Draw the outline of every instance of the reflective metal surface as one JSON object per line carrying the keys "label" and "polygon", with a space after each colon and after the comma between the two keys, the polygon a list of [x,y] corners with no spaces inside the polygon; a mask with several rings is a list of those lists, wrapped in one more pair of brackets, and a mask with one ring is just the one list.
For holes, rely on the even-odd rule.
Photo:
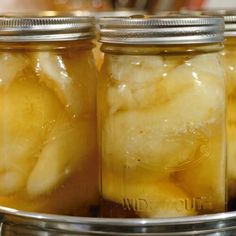
{"label": "reflective metal surface", "polygon": [[185,15],[173,16],[170,15],[166,16],[158,16],[154,17],[143,15],[145,16],[122,17],[105,17],[98,20],[100,27],[100,42],[123,44],[157,44],[162,45],[169,44],[185,44],[208,43],[223,42],[224,22],[223,17],[189,16]]}
{"label": "reflective metal surface", "polygon": [[205,11],[201,12],[201,15],[219,16],[224,17],[225,27],[225,36],[228,37],[235,37],[236,35],[236,10],[207,10],[209,11]]}
{"label": "reflective metal surface", "polygon": [[[18,15],[8,15],[0,17],[0,41],[9,42],[13,42],[52,41],[58,41],[77,40],[90,39],[94,37],[94,29],[95,23],[93,17],[80,17],[71,15],[69,16],[47,16],[45,11],[45,14],[42,13],[41,16],[34,16],[26,15],[22,16]],[[52,14],[52,12],[48,12],[48,14]]]}
{"label": "reflective metal surface", "polygon": [[111,236],[151,236],[182,235],[197,235],[220,236],[236,235],[236,212],[232,212],[190,217],[162,219],[118,219],[96,218],[75,217],[54,215],[29,213],[8,208],[0,207],[1,219],[1,235],[22,235],[26,236],[30,235],[34,236],[43,235],[69,235],[92,236],[96,235]]}

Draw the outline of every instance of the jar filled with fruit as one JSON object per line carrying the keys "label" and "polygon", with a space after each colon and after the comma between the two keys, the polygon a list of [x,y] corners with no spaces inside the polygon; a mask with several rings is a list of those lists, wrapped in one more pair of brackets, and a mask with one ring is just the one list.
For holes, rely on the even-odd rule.
{"label": "jar filled with fruit", "polygon": [[225,97],[224,73],[220,62],[219,53],[222,49],[224,25],[223,19],[218,17],[179,16],[147,17],[136,16],[129,18],[100,18],[100,26],[102,50],[105,54],[98,84],[98,111],[99,147],[101,158],[101,179],[102,213],[103,217],[143,217],[147,218],[189,216],[225,211],[226,203],[225,170],[226,172]]}
{"label": "jar filled with fruit", "polygon": [[96,82],[97,74],[92,52],[93,45],[91,41],[94,35],[93,19],[86,17],[31,17],[8,16],[0,18],[0,150],[0,206],[35,212],[85,216],[95,215],[98,208],[98,165],[96,141]]}
{"label": "jar filled with fruit", "polygon": [[219,15],[224,16],[225,24],[225,41],[224,45],[225,45],[223,52],[221,53],[222,57],[222,61],[225,69],[226,77],[227,99],[227,144],[228,176],[228,185],[229,207],[230,210],[236,210],[236,27],[236,12],[220,11],[214,13]]}

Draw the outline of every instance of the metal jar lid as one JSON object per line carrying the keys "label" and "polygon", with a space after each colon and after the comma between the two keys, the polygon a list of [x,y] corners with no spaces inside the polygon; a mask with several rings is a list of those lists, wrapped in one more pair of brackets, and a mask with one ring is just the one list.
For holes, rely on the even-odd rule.
{"label": "metal jar lid", "polygon": [[236,37],[236,10],[205,10],[207,11],[202,11],[201,14],[206,16],[220,16],[224,18],[225,28],[225,36],[228,37]]}
{"label": "metal jar lid", "polygon": [[89,39],[94,37],[94,19],[91,17],[64,16],[24,16],[24,17],[15,15],[17,16],[0,16],[0,42],[21,42],[44,41],[61,41],[78,40]]}
{"label": "metal jar lid", "polygon": [[193,16],[181,16],[144,16],[122,17],[105,17],[99,19],[100,31],[100,41],[102,42],[120,44],[155,44],[162,45],[185,44],[197,44],[222,42],[224,39],[224,21],[222,17]]}
{"label": "metal jar lid", "polygon": [[235,37],[236,35],[236,11],[230,11],[220,10],[219,12],[218,10],[218,15],[220,15],[224,17],[225,25],[225,35],[226,37],[231,36]]}

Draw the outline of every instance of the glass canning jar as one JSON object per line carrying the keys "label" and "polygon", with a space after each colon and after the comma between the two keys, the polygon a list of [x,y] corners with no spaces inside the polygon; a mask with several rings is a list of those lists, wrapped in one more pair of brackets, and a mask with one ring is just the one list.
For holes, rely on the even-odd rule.
{"label": "glass canning jar", "polygon": [[91,41],[94,34],[92,18],[84,17],[29,17],[9,16],[0,18],[0,165],[0,205],[27,211],[73,215],[86,216],[94,215],[98,205],[98,165],[96,141],[96,82],[97,74],[92,52],[93,45]]}
{"label": "glass canning jar", "polygon": [[224,49],[221,54],[222,56],[222,61],[225,69],[226,77],[227,99],[227,144],[228,176],[228,185],[229,207],[230,210],[236,210],[236,147],[236,87],[236,12],[220,11],[214,14],[219,14],[224,16],[225,24],[225,41],[224,45],[225,45]]}
{"label": "glass canning jar", "polygon": [[223,19],[219,17],[175,16],[166,17],[122,18],[104,18],[100,19],[101,48],[105,55],[98,84],[98,116],[99,148],[101,159],[101,177],[102,217],[171,217],[186,216],[225,211],[226,203],[225,173],[226,169],[225,100],[224,73],[219,58],[219,53],[222,49],[224,25]]}
{"label": "glass canning jar", "polygon": [[[96,18],[96,22],[98,22],[98,19],[102,17],[128,17],[134,15],[140,15],[145,14],[145,11],[137,11],[131,10],[133,11],[127,10],[117,10],[115,11],[106,11],[98,12],[94,13],[94,17]],[[95,48],[94,46],[93,52],[95,60],[95,61],[98,71],[100,71],[101,66],[103,62],[104,54],[100,49],[101,45],[101,42],[98,41],[99,37],[98,33],[97,36],[97,40],[94,40]],[[99,30],[98,28],[97,33]],[[97,27],[99,28],[98,25]]]}

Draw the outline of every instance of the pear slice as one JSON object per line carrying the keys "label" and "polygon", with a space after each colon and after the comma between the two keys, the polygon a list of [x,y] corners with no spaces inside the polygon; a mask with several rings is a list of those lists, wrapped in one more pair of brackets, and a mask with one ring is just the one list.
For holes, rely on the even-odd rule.
{"label": "pear slice", "polygon": [[102,131],[102,147],[103,165],[106,165],[116,172],[116,167],[125,168],[143,168],[152,170],[157,169],[157,176],[163,172],[177,170],[196,162],[198,158],[197,153],[200,147],[209,137],[204,131],[205,127],[212,124],[222,124],[217,127],[223,126],[222,120],[224,116],[224,82],[223,73],[217,76],[210,70],[202,69],[201,61],[205,62],[209,61],[211,69],[218,66],[216,56],[214,54],[206,57],[202,56],[196,56],[187,63],[179,66],[169,73],[165,79],[159,81],[165,89],[164,94],[168,99],[164,102],[148,109],[136,110],[129,109],[128,111],[122,110],[106,117]]}
{"label": "pear slice", "polygon": [[33,76],[30,76],[26,79],[21,79],[17,78],[12,81],[11,85],[7,90],[0,93],[0,104],[1,108],[0,113],[0,177],[0,194],[12,194],[23,189],[30,171],[37,159],[37,155],[40,150],[42,144],[45,137],[61,111],[61,106],[59,101],[49,89],[45,86],[40,84]]}
{"label": "pear slice", "polygon": [[30,64],[30,60],[28,56],[24,54],[20,53],[11,53],[3,52],[1,53],[0,54],[0,63],[1,67],[0,74],[0,87],[5,86],[3,87],[8,88],[9,86],[16,77],[17,75],[21,73],[22,74],[24,69]]}
{"label": "pear slice", "polygon": [[94,151],[96,146],[94,126],[95,121],[70,121],[65,115],[56,125],[49,136],[48,140],[45,145],[29,177],[27,184],[27,191],[30,196],[35,197],[44,194],[48,194],[53,190],[67,178],[72,174],[76,168],[78,172],[78,167],[84,168],[83,167],[84,164]]}
{"label": "pear slice", "polygon": [[41,52],[36,55],[37,60],[38,64],[37,72],[41,80],[51,89],[56,93],[60,100],[69,111],[71,112],[72,116],[77,116],[83,113],[88,112],[95,112],[95,99],[96,79],[97,75],[95,66],[92,59],[92,54],[87,52],[80,53],[77,51],[74,52],[68,51],[67,54],[59,54],[47,52]]}
{"label": "pear slice", "polygon": [[227,83],[226,82],[227,88],[227,92],[228,96],[235,97],[236,87],[236,53],[232,50],[225,49],[224,52],[221,57],[221,61],[224,67],[226,75],[226,79]]}
{"label": "pear slice", "polygon": [[[113,62],[119,65],[110,65],[112,73],[110,76],[111,81],[116,81],[111,83],[107,93],[107,100],[111,115],[118,110],[145,109],[157,106],[168,102],[175,99],[176,96],[180,95],[182,91],[195,87],[195,90],[200,89],[204,90],[211,86],[211,91],[219,95],[218,99],[222,102],[224,95],[222,87],[224,87],[224,74],[219,64],[219,57],[215,54],[194,56],[192,59],[186,60],[183,64],[179,64],[180,58],[176,58],[176,65],[171,60],[170,66],[165,66],[159,57],[149,58],[145,56],[140,56],[135,59],[141,62],[147,67],[141,67],[135,66],[134,59],[130,56],[124,56],[124,70],[118,69],[123,67],[121,59]],[[155,68],[154,61],[159,61]],[[143,81],[140,77],[143,76]],[[207,63],[207,69],[205,68]]]}
{"label": "pear slice", "polygon": [[[108,69],[108,74],[111,80],[114,85],[109,87],[107,97],[109,106],[111,107],[111,113],[112,113],[120,109],[130,109],[135,108],[141,106],[142,108],[157,98],[155,91],[156,91],[155,84],[161,77],[164,72],[164,66],[163,62],[162,57],[158,56],[137,56],[123,55],[122,57],[114,55],[110,55],[106,60],[107,65]],[[134,93],[138,93],[135,98]],[[138,100],[136,100],[137,96]]]}
{"label": "pear slice", "polygon": [[173,99],[167,103],[155,108],[141,111],[129,111],[117,113],[116,115],[111,115],[106,119],[102,137],[105,142],[103,144],[104,150],[103,155],[106,156],[112,155],[114,159],[123,162],[137,164],[136,160],[140,160],[139,164],[149,163],[150,166],[172,167],[193,158],[195,151],[202,139],[201,131],[197,131],[207,125],[218,121],[224,114],[224,93],[222,89],[205,79],[205,81],[201,82],[201,86],[196,85],[185,90]]}
{"label": "pear slice", "polygon": [[[179,179],[178,187],[183,177],[188,182],[194,170],[194,176],[202,176],[206,179],[208,173],[211,180],[210,185],[204,184],[203,178],[196,178],[196,185],[200,190],[194,186],[188,185],[182,187],[190,198],[188,201],[197,201],[198,197],[205,196],[208,198],[203,205],[209,209],[208,200],[209,194],[216,194],[217,199],[215,202],[216,209],[223,209],[224,197],[224,188],[222,187],[214,192],[209,186],[217,187],[220,184],[224,185],[223,167],[220,167],[224,161],[223,134],[223,122],[225,107],[224,78],[223,72],[220,68],[218,59],[216,54],[210,54],[206,55],[200,55],[187,60],[182,64],[176,66],[165,75],[154,82],[155,88],[159,88],[160,93],[154,94],[160,98],[155,100],[155,103],[143,106],[137,103],[137,91],[142,91],[146,92],[148,101],[150,94],[150,90],[146,89],[145,85],[136,83],[135,92],[131,84],[129,93],[129,83],[124,75],[124,94],[121,89],[119,93],[125,96],[119,101],[120,103],[113,109],[112,101],[109,108],[115,110],[104,119],[105,123],[102,129],[102,158],[103,172],[110,169],[118,178],[120,177],[122,182],[116,185],[124,186],[124,181],[128,181],[125,177],[124,170],[135,171],[141,168],[152,171],[156,170],[156,179],[161,178],[171,176],[173,172],[184,173]],[[205,171],[196,168],[197,174],[192,166],[201,163],[199,151],[205,144],[207,149],[203,152],[209,153],[209,164],[212,168],[212,176],[207,170],[208,165],[205,162],[202,167]],[[121,81],[124,72],[128,75],[131,70],[127,68],[118,74]],[[116,200],[111,194],[107,194],[107,198],[120,203],[122,199]],[[125,183],[127,191],[133,187],[132,183]],[[108,193],[112,187],[107,184],[103,184],[103,189],[108,189]],[[122,193],[122,188],[115,187],[114,192]],[[150,175],[142,175],[143,180],[146,176],[149,183]],[[169,193],[169,187],[165,190],[163,186],[163,192]],[[215,126],[216,132],[212,135],[214,128],[210,129],[211,126]],[[162,174],[163,170],[166,170],[166,176]],[[202,187],[197,181],[202,180]],[[148,193],[148,187],[143,192]],[[187,199],[182,194],[181,199]],[[209,142],[214,142],[210,145],[206,145]],[[133,78],[130,77],[130,84]],[[110,179],[103,176],[103,179]],[[142,80],[138,76],[138,81]],[[119,88],[123,89],[119,83]],[[176,188],[170,187],[171,190]],[[152,185],[150,189],[155,187]]]}
{"label": "pear slice", "polygon": [[139,181],[140,176],[137,174],[135,183],[129,183],[129,181],[122,178],[122,176],[114,176],[111,172],[107,172],[103,174],[102,185],[102,190],[103,198],[121,204],[124,209],[134,211],[138,216],[143,217],[151,218],[166,217],[174,217],[196,215],[195,209],[189,208],[186,206],[185,201],[189,199],[187,194],[174,184],[167,180],[151,181]]}
{"label": "pear slice", "polygon": [[141,56],[125,55],[121,56],[117,55],[111,55],[107,61],[109,70],[111,74],[111,77],[114,81],[114,83],[122,83],[129,84],[133,88],[139,88],[148,84],[152,83],[160,78],[164,72],[163,61],[162,57],[158,56]]}
{"label": "pear slice", "polygon": [[210,53],[206,54],[202,54],[194,57],[187,62],[187,64],[192,66],[196,71],[197,72],[204,72],[210,75],[214,75],[216,79],[216,81],[222,81],[222,78],[224,78],[224,69],[222,68],[220,55],[217,53]]}
{"label": "pear slice", "polygon": [[103,134],[103,159],[115,172],[116,166],[122,166],[132,168],[139,168],[139,167],[152,170],[156,169],[157,170],[156,174],[169,170],[188,163],[195,160],[195,153],[200,143],[204,138],[202,133],[190,126],[186,127],[182,130],[175,127],[174,121],[169,123],[168,118],[162,119],[156,111],[150,112],[152,111],[147,112],[128,112],[111,117],[107,124]]}
{"label": "pear slice", "polygon": [[206,128],[206,131],[210,134],[208,142],[203,143],[197,154],[199,157],[199,161],[195,163],[192,163],[192,165],[185,169],[176,173],[174,178],[180,187],[185,190],[187,194],[193,197],[203,197],[207,199],[208,203],[208,207],[201,210],[202,213],[213,212],[221,212],[225,211],[226,201],[226,191],[225,187],[226,175],[226,162],[225,137],[224,128],[219,125],[214,125],[214,126]]}

